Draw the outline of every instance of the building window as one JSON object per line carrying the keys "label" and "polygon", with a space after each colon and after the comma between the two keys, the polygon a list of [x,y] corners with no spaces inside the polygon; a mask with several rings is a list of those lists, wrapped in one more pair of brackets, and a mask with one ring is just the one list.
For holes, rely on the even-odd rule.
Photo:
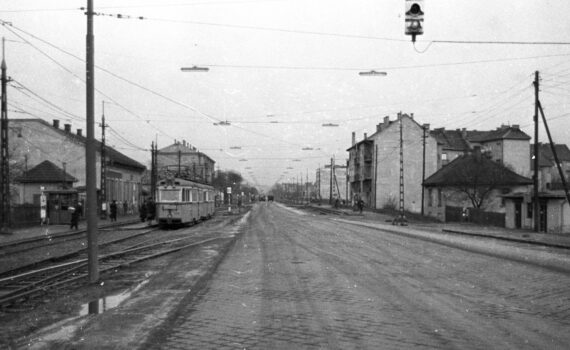
{"label": "building window", "polygon": [[438,197],[437,200],[438,207],[441,207],[442,205],[442,190],[440,189],[438,189],[437,194]]}

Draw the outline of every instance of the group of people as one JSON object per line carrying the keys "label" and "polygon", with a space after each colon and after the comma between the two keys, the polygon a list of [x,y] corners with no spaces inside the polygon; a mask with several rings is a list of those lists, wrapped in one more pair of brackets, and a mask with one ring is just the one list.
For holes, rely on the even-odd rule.
{"label": "group of people", "polygon": [[148,221],[151,222],[155,217],[155,213],[156,207],[155,203],[152,198],[149,198],[144,200],[141,204],[139,208],[139,215],[142,222]]}
{"label": "group of people", "polygon": [[[155,216],[155,204],[151,197],[144,200],[141,204],[139,208],[139,215],[142,222],[154,220]],[[78,229],[78,224],[80,219],[83,215],[83,208],[81,202],[76,201],[73,206],[71,206],[67,209],[70,213],[70,229]],[[116,200],[112,200],[109,206],[109,218],[111,222],[117,222],[118,210],[119,205]],[[124,216],[130,214],[128,202],[126,200],[122,204]]]}

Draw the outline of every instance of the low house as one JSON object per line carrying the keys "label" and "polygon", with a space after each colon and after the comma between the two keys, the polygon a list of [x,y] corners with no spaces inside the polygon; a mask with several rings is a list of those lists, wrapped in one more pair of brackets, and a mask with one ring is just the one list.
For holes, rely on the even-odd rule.
{"label": "low house", "polygon": [[[73,188],[73,183],[77,182],[78,180],[50,161],[46,160],[29,170],[23,173],[23,175],[15,179],[18,189],[19,203],[29,203],[33,205],[21,205],[13,207],[14,217],[14,225],[20,226],[39,223],[42,218],[44,222],[55,224],[69,224],[71,214],[68,210],[70,206],[76,206],[78,203],[78,190]],[[43,219],[40,214],[41,198],[42,194],[46,200],[45,207],[46,215]]]}
{"label": "low house", "polygon": [[426,214],[442,221],[450,220],[450,208],[457,208],[461,211],[465,208],[473,208],[477,211],[483,211],[501,214],[496,225],[505,226],[504,217],[506,210],[504,196],[513,193],[530,193],[529,185],[533,184],[532,180],[516,173],[500,163],[493,160],[486,154],[482,154],[477,146],[474,151],[458,157],[426,179],[423,184],[427,192]]}
{"label": "low house", "polygon": [[[506,226],[510,228],[537,229],[542,232],[570,234],[570,206],[563,187],[563,182],[555,160],[553,149],[555,150],[559,161],[564,179],[569,186],[570,182],[570,151],[566,145],[562,144],[538,144],[538,220],[536,224],[534,215],[536,202],[534,190],[530,193],[513,193],[505,197],[507,204],[507,215]],[[530,168],[534,171],[534,145],[530,146]]]}

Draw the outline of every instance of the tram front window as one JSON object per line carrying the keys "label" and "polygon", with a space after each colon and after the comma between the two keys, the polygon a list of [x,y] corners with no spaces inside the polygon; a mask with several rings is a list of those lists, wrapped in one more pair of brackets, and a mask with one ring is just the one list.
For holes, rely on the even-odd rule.
{"label": "tram front window", "polygon": [[181,191],[178,189],[174,189],[176,190],[161,190],[160,193],[160,201],[163,202],[179,202],[180,200],[180,195]]}

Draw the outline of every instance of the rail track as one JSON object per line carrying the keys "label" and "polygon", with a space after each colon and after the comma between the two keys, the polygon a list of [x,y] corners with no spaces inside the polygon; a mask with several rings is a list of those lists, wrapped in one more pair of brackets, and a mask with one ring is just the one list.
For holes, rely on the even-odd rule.
{"label": "rail track", "polygon": [[[0,257],[29,251],[34,249],[43,248],[47,246],[56,245],[61,243],[85,238],[86,229],[49,234],[49,228],[46,228],[46,234],[19,240],[4,243],[0,245]],[[101,231],[106,231],[112,229],[137,223],[139,221],[128,221],[120,223],[105,225],[98,228]]]}
{"label": "rail track", "polygon": [[[22,305],[54,290],[60,291],[66,288],[71,288],[88,277],[88,262],[86,257],[75,257],[55,264],[51,262],[41,266],[37,266],[33,269],[21,270],[16,273],[10,270],[10,275],[0,277],[0,309],[5,312],[13,310]],[[218,240],[228,238],[223,236],[199,240],[201,239],[195,236],[178,238],[149,244],[142,242],[137,242],[120,250],[99,256],[99,272],[103,273],[116,270],[135,263],[181,250],[206,244]]]}

